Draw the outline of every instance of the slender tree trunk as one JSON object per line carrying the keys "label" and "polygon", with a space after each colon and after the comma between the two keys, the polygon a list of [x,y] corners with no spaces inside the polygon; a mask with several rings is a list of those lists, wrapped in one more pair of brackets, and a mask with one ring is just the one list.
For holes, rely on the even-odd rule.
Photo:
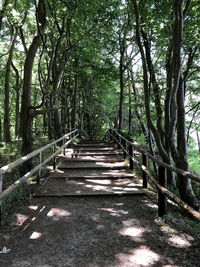
{"label": "slender tree trunk", "polygon": [[196,129],[196,133],[198,146],[199,154],[200,156],[200,138],[198,129]]}
{"label": "slender tree trunk", "polygon": [[0,142],[2,142],[2,124],[1,115],[0,118]]}
{"label": "slender tree trunk", "polygon": [[131,88],[129,85],[129,110],[128,125],[128,129],[129,135],[131,131],[132,117],[132,113],[131,98]]}
{"label": "slender tree trunk", "polygon": [[20,104],[20,77],[18,69],[17,69],[13,63],[12,61],[12,67],[15,72],[16,76],[16,82],[15,87],[16,97],[15,114],[15,137],[17,138],[19,135],[19,118],[20,118],[19,116],[20,112],[19,114]]}
{"label": "slender tree trunk", "polygon": [[119,120],[118,125],[118,129],[122,129],[123,127],[123,110],[124,94],[124,73],[123,69],[124,53],[124,49],[121,49],[120,56],[120,64],[119,68],[120,78],[120,92],[119,105],[118,120]]}
{"label": "slender tree trunk", "polygon": [[77,103],[78,87],[78,71],[79,59],[79,55],[77,55],[75,56],[74,69],[74,73],[75,71],[74,78],[74,88],[73,92],[72,107],[72,123],[71,121],[72,129],[74,129],[75,128],[77,124],[76,120],[77,110]]}
{"label": "slender tree trunk", "polygon": [[18,32],[16,27],[15,32],[15,34],[14,34],[11,46],[9,50],[9,54],[8,59],[6,65],[5,79],[4,90],[4,139],[6,143],[7,143],[11,142],[10,125],[10,77],[12,60],[14,48]]}
{"label": "slender tree trunk", "polygon": [[[141,35],[140,16],[137,0],[131,0],[133,1],[136,19],[136,38],[137,42],[140,52],[142,60],[143,72],[144,91],[145,99],[145,107],[147,123],[148,128],[151,130],[158,148],[159,153],[164,162],[169,164],[171,163],[170,158],[170,152],[169,154],[170,149],[166,151],[166,147],[165,145],[163,136],[164,134],[162,127],[161,120],[162,122],[162,112],[160,112],[161,106],[158,91],[159,90],[154,71],[150,55],[149,47],[148,43],[145,43],[148,40],[144,40],[146,51],[146,54],[144,51],[143,44],[141,39]],[[150,76],[152,80],[153,84],[154,92],[156,96],[155,100],[157,108],[156,108],[158,116],[157,124],[157,128],[153,123],[151,113],[150,105],[149,82],[148,76],[148,72],[149,70],[151,74]],[[174,186],[175,187],[176,186],[174,177],[173,176],[171,172],[168,172],[168,184],[170,184]],[[143,34],[144,36],[144,31]]]}
{"label": "slender tree trunk", "polygon": [[[54,139],[55,136],[53,124],[53,111],[51,111],[47,113],[47,125],[48,139],[50,140]],[[52,101],[52,96],[50,95],[47,103],[46,104],[47,109],[51,109],[53,108]]]}
{"label": "slender tree trunk", "polygon": [[55,138],[57,139],[61,137],[62,135],[62,126],[60,113],[59,108],[59,90],[62,83],[63,76],[64,72],[64,65],[58,76],[54,84],[53,95],[54,112],[53,113],[54,126]]}
{"label": "slender tree trunk", "polygon": [[72,129],[74,129],[76,125],[76,121],[77,105],[77,99],[78,83],[78,76],[76,72],[74,79],[74,91],[72,103],[72,122],[71,120]]}

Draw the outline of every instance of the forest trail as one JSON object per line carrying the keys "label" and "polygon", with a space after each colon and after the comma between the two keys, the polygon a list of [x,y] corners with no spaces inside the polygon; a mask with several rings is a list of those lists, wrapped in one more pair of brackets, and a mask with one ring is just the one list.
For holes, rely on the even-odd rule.
{"label": "forest trail", "polygon": [[133,172],[128,171],[127,163],[123,159],[123,154],[111,143],[97,142],[99,143],[88,142],[76,145],[71,149],[66,149],[66,155],[60,155],[57,169],[53,171],[45,184],[29,206],[17,214],[18,224],[14,235],[8,232],[0,243],[10,249],[10,253],[0,255],[0,267],[26,267],[30,266],[39,267],[128,267],[150,266],[177,267],[198,266],[198,259],[197,254],[198,244],[191,236],[178,234],[176,230],[165,224],[162,220],[157,218],[157,206],[143,193],[141,183]]}
{"label": "forest trail", "polygon": [[65,152],[66,155],[60,155],[57,169],[52,173],[47,182],[46,182],[37,196],[43,197],[48,196],[77,196],[82,197],[86,196],[119,195],[144,195],[144,192],[141,191],[142,187],[141,182],[132,178],[134,178],[133,174],[128,171],[128,165],[123,158],[122,151],[118,150],[113,143],[103,142],[86,142],[74,145],[72,149]]}

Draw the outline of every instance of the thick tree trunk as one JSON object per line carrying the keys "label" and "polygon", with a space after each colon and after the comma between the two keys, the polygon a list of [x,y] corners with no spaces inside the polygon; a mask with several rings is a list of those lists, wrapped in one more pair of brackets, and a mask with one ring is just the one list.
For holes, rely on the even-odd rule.
{"label": "thick tree trunk", "polygon": [[37,20],[39,24],[38,27],[38,35],[34,37],[28,51],[25,62],[24,69],[23,89],[22,94],[22,99],[20,119],[20,133],[22,137],[22,141],[21,154],[24,155],[30,153],[32,150],[32,132],[33,114],[31,106],[31,92],[32,72],[34,60],[39,46],[41,42],[42,34],[43,36],[46,22],[45,6],[43,0],[39,0],[39,1],[36,14],[37,16]]}
{"label": "thick tree trunk", "polygon": [[33,118],[31,106],[31,90],[32,72],[34,59],[38,48],[40,44],[41,40],[40,36],[39,35],[34,37],[32,42],[28,50],[27,56],[25,61],[24,70],[23,88],[22,97],[21,111],[20,118],[20,134],[22,138],[22,147],[21,149],[22,155],[26,155],[32,151],[32,122]]}
{"label": "thick tree trunk", "polygon": [[[178,155],[175,159],[176,167],[182,169],[186,171],[188,171],[188,167],[187,144],[186,131],[185,114],[185,110],[184,81],[183,82],[181,75],[180,78],[180,82],[177,95],[177,104],[178,108],[177,117],[177,151]],[[178,187],[181,198],[183,200],[192,207],[197,210],[199,209],[199,204],[197,199],[193,191],[192,187],[191,180],[183,177],[181,175],[177,175],[178,179]]]}

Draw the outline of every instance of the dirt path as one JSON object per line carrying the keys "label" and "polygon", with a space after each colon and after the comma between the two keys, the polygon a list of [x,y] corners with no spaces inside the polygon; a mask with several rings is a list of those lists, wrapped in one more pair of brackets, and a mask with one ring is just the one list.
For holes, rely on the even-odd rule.
{"label": "dirt path", "polygon": [[10,254],[0,255],[0,266],[5,267],[23,267],[27,266],[44,267],[100,267],[159,266],[188,267],[199,266],[199,242],[189,235],[177,233],[176,229],[170,227],[166,224],[156,218],[157,207],[150,202],[146,197],[128,196],[124,197],[92,198],[82,198],[84,199],[73,198],[35,199],[32,204],[22,213],[17,215],[22,224],[19,228],[16,236],[9,239],[9,233],[7,233],[7,242],[4,238],[3,245],[11,249]]}
{"label": "dirt path", "polygon": [[[175,223],[170,225],[157,218],[157,206],[151,202],[148,196],[133,196],[129,195],[122,197],[112,196],[102,197],[90,196],[91,197],[46,198],[35,198],[29,206],[22,210],[19,209],[16,213],[18,224],[12,227],[12,231],[8,229],[3,231],[0,236],[0,249],[4,246],[10,249],[10,253],[6,254],[0,254],[0,267],[6,267],[116,267],[139,267],[143,266],[162,267],[195,267],[199,266],[200,258],[199,251],[200,243],[198,237],[183,233],[178,230]],[[119,181],[115,181],[100,190],[116,190]],[[82,187],[90,185],[89,190],[98,191],[93,184],[87,182],[80,185],[81,191],[87,190]],[[95,178],[95,185],[104,181],[109,181],[111,175],[109,170],[109,179],[100,181]],[[91,175],[100,177],[100,173],[94,173],[91,169]],[[80,177],[76,180],[76,191]],[[73,187],[73,180],[70,180],[70,186]],[[114,176],[116,179],[116,170],[114,170]],[[127,188],[127,182],[123,184]],[[104,180],[106,175],[104,169]],[[59,189],[59,185],[54,188]],[[64,178],[67,174],[68,173],[64,173]],[[74,174],[73,179],[77,176]]]}

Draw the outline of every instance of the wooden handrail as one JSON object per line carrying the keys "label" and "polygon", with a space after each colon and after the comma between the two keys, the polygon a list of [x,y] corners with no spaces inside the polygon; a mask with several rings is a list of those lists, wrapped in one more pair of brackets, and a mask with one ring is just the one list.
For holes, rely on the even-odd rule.
{"label": "wooden handrail", "polygon": [[[50,143],[22,157],[11,163],[0,168],[0,222],[1,224],[2,204],[2,200],[8,196],[9,194],[23,183],[30,177],[38,171],[40,171],[43,166],[47,164],[50,160],[55,159],[56,156],[64,149],[76,138],[79,136],[79,132],[77,129],[73,131]],[[36,156],[39,155],[40,160],[40,164],[39,164],[32,169],[23,176],[16,181],[3,191],[2,192],[3,178],[4,174],[9,171],[19,166],[28,160]],[[54,152],[49,157],[42,161],[42,152],[53,146],[54,148]],[[56,151],[56,145],[57,143],[62,141],[63,139],[63,145],[59,148]],[[72,138],[66,142],[65,143],[67,137],[71,136],[70,137]]]}
{"label": "wooden handrail", "polygon": [[4,174],[9,171],[16,167],[17,167],[22,164],[26,161],[32,158],[45,150],[63,140],[69,136],[78,132],[77,128],[76,130],[73,131],[52,142],[51,143],[44,146],[22,157],[11,163],[0,168],[0,175],[3,174]]}
{"label": "wooden handrail", "polygon": [[[162,166],[171,171],[173,171],[180,174],[184,177],[186,178],[190,178],[192,180],[197,181],[195,182],[200,183],[200,176],[199,176],[187,171],[185,171],[179,168],[177,168],[166,163],[165,163],[157,158],[158,157],[153,156],[152,154],[141,148],[139,148],[135,149],[143,154],[147,155],[150,159],[159,165]],[[134,147],[135,147],[133,143],[124,137],[115,130],[117,129],[110,129],[113,131],[119,136],[127,142],[128,144],[133,146]],[[124,151],[127,155],[129,158],[129,153],[126,149],[126,152],[125,149],[121,143],[120,145]],[[115,137],[114,137],[117,142],[119,143],[116,139]]]}
{"label": "wooden handrail", "polygon": [[0,194],[0,200],[1,200],[6,197],[15,189],[21,184],[27,180],[30,177],[34,174],[42,167],[47,164],[47,163],[61,152],[63,148],[64,148],[76,138],[78,137],[78,134],[72,138],[72,139],[67,142],[62,146],[54,153],[51,155],[40,164],[35,167],[30,171],[27,173],[22,177],[16,181],[6,189]]}
{"label": "wooden handrail", "polygon": [[[129,151],[133,151],[130,149],[127,150],[124,146],[124,142],[122,143],[119,141],[120,139],[130,146],[134,147],[134,144],[128,140],[120,134],[114,129],[110,129],[106,134],[113,138],[126,154],[130,161],[130,166],[131,168],[133,163],[138,165],[142,169],[143,173],[143,188],[147,188],[145,178],[158,190],[158,215],[163,216],[166,212],[166,197],[167,197],[182,208],[189,214],[194,218],[200,221],[200,212],[195,210],[166,188],[165,186],[166,175],[164,169],[168,169],[168,170],[177,172],[183,176],[191,179],[199,183],[200,181],[200,177],[196,175],[174,167],[167,164],[161,161],[152,155],[148,152],[142,149],[137,149],[145,158],[142,164],[131,155],[130,155]],[[159,173],[160,175],[159,180],[159,184],[150,172],[147,167],[147,156],[153,161],[159,165]]]}

